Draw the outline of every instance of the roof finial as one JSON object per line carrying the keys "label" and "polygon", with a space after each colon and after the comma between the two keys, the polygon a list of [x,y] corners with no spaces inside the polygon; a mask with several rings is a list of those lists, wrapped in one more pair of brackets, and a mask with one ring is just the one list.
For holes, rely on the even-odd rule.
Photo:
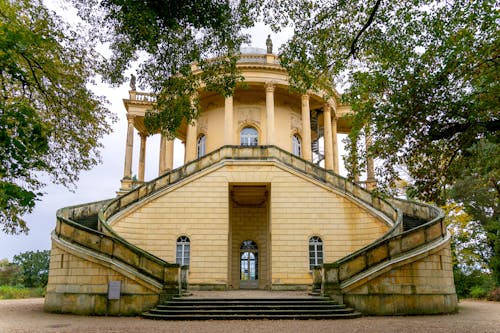
{"label": "roof finial", "polygon": [[266,40],[267,52],[268,54],[272,54],[273,50],[272,51],[273,47],[272,41],[269,34]]}

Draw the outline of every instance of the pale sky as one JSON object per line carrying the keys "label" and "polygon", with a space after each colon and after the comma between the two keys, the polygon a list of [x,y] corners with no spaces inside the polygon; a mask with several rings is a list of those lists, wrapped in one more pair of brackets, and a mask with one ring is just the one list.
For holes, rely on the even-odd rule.
{"label": "pale sky", "polygon": [[[45,250],[51,248],[50,235],[55,226],[56,209],[64,207],[116,197],[116,192],[120,186],[120,180],[123,176],[127,122],[126,117],[126,112],[122,99],[128,98],[129,83],[117,88],[111,88],[104,84],[100,84],[94,88],[97,94],[106,96],[110,103],[109,109],[117,115],[119,120],[113,126],[113,132],[102,140],[104,147],[101,152],[103,163],[97,166],[90,171],[81,173],[76,191],[73,193],[64,187],[48,183],[44,190],[45,194],[37,204],[33,212],[25,217],[30,230],[28,235],[7,235],[0,232],[0,259],[6,258],[11,260],[14,255],[27,251]],[[270,28],[260,24],[250,31],[252,38],[251,47],[265,48],[266,35],[271,34],[274,46],[274,53],[291,35],[291,29],[277,35],[272,33]],[[158,176],[159,143],[159,136],[148,137],[146,157],[146,181]],[[140,142],[138,135],[134,135],[133,175],[137,173],[137,169]],[[178,142],[174,148],[175,155],[174,168],[182,165],[183,155],[182,143]],[[73,14],[66,10],[57,9],[58,13],[65,19],[74,19]],[[56,9],[50,1],[46,1],[52,9]],[[340,157],[341,170],[343,170],[343,161]]]}

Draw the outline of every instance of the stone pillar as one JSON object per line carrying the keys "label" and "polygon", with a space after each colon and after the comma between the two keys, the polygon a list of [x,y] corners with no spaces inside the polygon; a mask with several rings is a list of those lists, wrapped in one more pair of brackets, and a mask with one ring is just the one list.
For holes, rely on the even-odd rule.
{"label": "stone pillar", "polygon": [[172,140],[168,140],[165,136],[161,136],[160,146],[159,169],[159,176],[160,176],[166,172],[172,170],[173,166],[173,149],[174,141]]}
{"label": "stone pillar", "polygon": [[309,100],[309,95],[305,94],[302,97],[302,108],[301,106],[302,112],[302,146],[303,158],[308,161],[312,161],[311,137],[310,111]]}
{"label": "stone pillar", "polygon": [[162,175],[165,172],[166,168],[165,162],[166,158],[165,159],[166,153],[166,142],[167,140],[165,136],[161,134],[160,142],[159,161],[159,165],[158,176]]}
{"label": "stone pillar", "polygon": [[274,140],[274,130],[275,132],[274,121],[275,117],[274,116],[274,92],[275,88],[273,83],[269,82],[265,84],[266,96],[266,110],[267,120],[266,129],[267,127],[266,144],[271,145],[275,143]]}
{"label": "stone pillar", "polygon": [[133,145],[134,123],[135,116],[127,114],[128,127],[127,130],[126,148],[125,155],[124,175],[123,179],[126,180],[131,180],[132,178],[132,165]]}
{"label": "stone pillar", "polygon": [[165,171],[169,171],[173,169],[174,153],[174,140],[166,140],[165,159]]}
{"label": "stone pillar", "polygon": [[337,118],[335,114],[335,112],[332,118],[332,144],[333,164],[333,170],[337,175],[339,172],[339,158],[338,147],[337,126]]}
{"label": "stone pillar", "polygon": [[196,121],[193,120],[187,127],[186,143],[185,160],[185,164],[196,159],[197,157],[197,146],[196,148],[197,142],[197,126]]}
{"label": "stone pillar", "polygon": [[325,162],[325,169],[329,170],[333,170],[333,155],[332,134],[331,113],[330,104],[325,103],[323,108],[324,126],[324,140]]}
{"label": "stone pillar", "polygon": [[373,157],[372,157],[368,155],[369,147],[371,146],[372,142],[369,126],[365,126],[365,144],[367,155],[367,160],[366,162],[367,166],[367,170],[366,189],[368,190],[372,190],[376,187],[376,183],[374,167],[374,162]]}
{"label": "stone pillar", "polygon": [[146,144],[147,136],[145,133],[139,133],[141,141],[140,148],[139,164],[138,169],[138,181],[142,182],[144,181],[145,169],[146,148]]}
{"label": "stone pillar", "polygon": [[234,144],[233,140],[234,136],[233,129],[233,96],[229,96],[225,98],[224,129],[224,144],[227,145],[232,145]]}

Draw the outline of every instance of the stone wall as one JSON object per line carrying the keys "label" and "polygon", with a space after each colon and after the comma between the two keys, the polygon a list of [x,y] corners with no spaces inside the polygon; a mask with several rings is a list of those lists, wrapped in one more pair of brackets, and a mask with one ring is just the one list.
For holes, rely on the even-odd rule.
{"label": "stone wall", "polygon": [[365,314],[382,315],[429,314],[456,312],[457,308],[457,299],[453,279],[451,252],[448,242],[434,252],[427,254],[420,259],[391,269],[361,285],[344,290],[344,302]]}
{"label": "stone wall", "polygon": [[[83,249],[76,250],[57,243],[53,240],[50,259],[49,278],[46,292],[44,308],[45,311],[91,315],[136,315],[155,306],[158,302],[161,288],[153,283],[149,284],[133,274],[129,274],[124,270],[113,269],[114,265],[85,253]],[[108,281],[121,281],[121,299],[108,301]]]}
{"label": "stone wall", "polygon": [[[291,169],[269,161],[231,161],[205,170],[131,207],[113,218],[110,223],[117,233],[133,244],[169,262],[175,262],[175,241],[181,235],[187,235],[191,241],[191,258],[189,280],[190,285],[211,285],[215,287],[229,287],[229,219],[230,215],[228,190],[230,184],[270,184],[269,239],[270,244],[266,245],[270,250],[270,267],[263,267],[260,272],[271,270],[271,286],[310,286],[312,280],[308,257],[308,241],[311,236],[320,236],[324,243],[325,262],[335,261],[381,237],[391,227],[374,212],[353,199]],[[238,258],[239,253],[231,253]],[[261,228],[267,229],[264,223]],[[230,270],[235,272],[237,267]]]}

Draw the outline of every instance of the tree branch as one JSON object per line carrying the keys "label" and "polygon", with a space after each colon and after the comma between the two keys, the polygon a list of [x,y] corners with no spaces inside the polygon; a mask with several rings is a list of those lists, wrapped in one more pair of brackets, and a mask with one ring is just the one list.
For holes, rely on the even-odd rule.
{"label": "tree branch", "polygon": [[350,51],[346,58],[348,58],[352,55],[355,60],[356,57],[356,53],[358,49],[356,46],[357,42],[358,44],[359,39],[363,33],[371,24],[372,23],[379,6],[382,0],[377,0],[377,1],[372,11],[368,20],[362,28],[358,33],[351,44],[350,49]]}

